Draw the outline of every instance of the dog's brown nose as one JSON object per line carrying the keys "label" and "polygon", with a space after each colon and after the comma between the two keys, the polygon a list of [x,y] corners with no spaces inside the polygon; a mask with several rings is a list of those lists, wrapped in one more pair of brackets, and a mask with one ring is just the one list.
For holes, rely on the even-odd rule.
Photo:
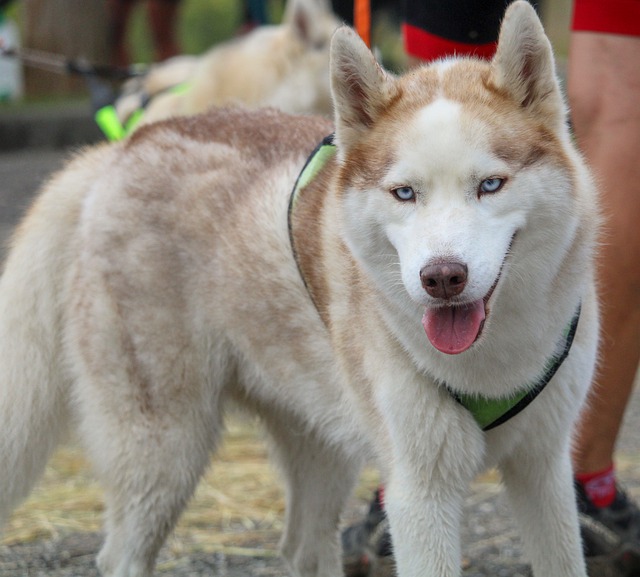
{"label": "dog's brown nose", "polygon": [[459,294],[463,291],[467,281],[468,271],[467,266],[461,263],[455,262],[444,262],[426,265],[420,272],[422,286],[431,297],[442,299],[449,299]]}

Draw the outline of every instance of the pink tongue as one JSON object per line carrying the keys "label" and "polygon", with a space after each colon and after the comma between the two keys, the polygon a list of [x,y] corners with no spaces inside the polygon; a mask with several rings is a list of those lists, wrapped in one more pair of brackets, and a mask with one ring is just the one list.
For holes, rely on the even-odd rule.
{"label": "pink tongue", "polygon": [[480,300],[461,306],[436,308],[427,308],[423,317],[422,323],[428,338],[434,347],[443,353],[452,354],[458,354],[468,349],[476,340],[481,330],[485,317],[484,301]]}

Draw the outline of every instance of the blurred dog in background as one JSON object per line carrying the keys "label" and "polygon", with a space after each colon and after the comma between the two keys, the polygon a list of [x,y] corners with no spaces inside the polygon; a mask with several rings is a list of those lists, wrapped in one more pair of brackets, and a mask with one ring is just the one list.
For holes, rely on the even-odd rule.
{"label": "blurred dog in background", "polygon": [[178,56],[153,66],[144,78],[131,80],[124,88],[122,95],[115,104],[119,119],[124,126],[136,111],[145,108],[142,124],[170,117],[196,114],[213,106],[242,103],[252,108],[272,106],[289,113],[307,113],[332,114],[329,81],[329,44],[331,36],[340,23],[327,0],[288,0],[282,24],[259,27],[245,35],[217,45],[201,56]]}

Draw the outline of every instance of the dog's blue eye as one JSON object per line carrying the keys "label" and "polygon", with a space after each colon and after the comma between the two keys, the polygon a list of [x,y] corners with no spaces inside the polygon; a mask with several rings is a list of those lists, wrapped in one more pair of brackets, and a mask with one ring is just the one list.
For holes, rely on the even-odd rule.
{"label": "dog's blue eye", "polygon": [[399,200],[404,202],[411,201],[415,199],[415,192],[410,186],[406,186],[396,188],[391,191],[394,196]]}
{"label": "dog's blue eye", "polygon": [[484,180],[480,183],[479,192],[481,194],[491,194],[499,191],[502,187],[505,181],[503,178],[496,177],[492,177]]}

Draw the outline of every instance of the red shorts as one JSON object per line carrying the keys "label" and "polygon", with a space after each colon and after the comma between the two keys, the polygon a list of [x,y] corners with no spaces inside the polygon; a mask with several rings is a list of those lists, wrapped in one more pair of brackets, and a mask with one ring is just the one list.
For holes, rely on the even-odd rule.
{"label": "red shorts", "polygon": [[572,31],[585,31],[637,36],[640,36],[640,0],[574,0],[574,8],[572,26]]}

